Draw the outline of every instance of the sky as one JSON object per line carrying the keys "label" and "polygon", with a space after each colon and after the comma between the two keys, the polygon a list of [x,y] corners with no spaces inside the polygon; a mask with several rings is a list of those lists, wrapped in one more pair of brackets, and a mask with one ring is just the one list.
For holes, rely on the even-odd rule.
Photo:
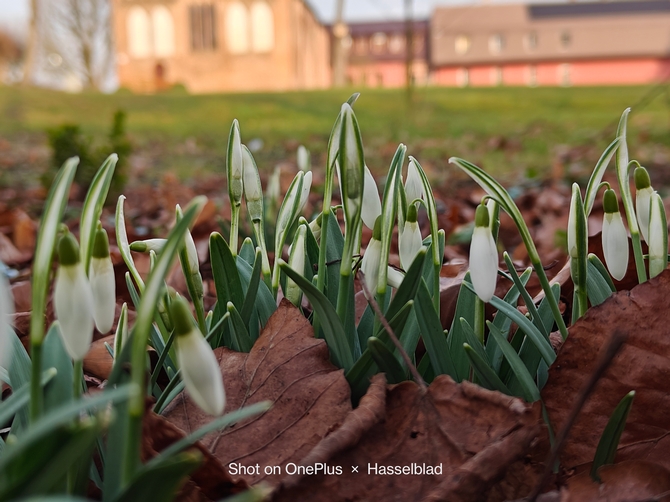
{"label": "sky", "polygon": [[[400,19],[404,18],[404,0],[345,0],[345,19],[349,21],[378,20]],[[29,0],[0,0],[0,28],[16,35],[22,35],[27,31],[28,21],[30,13]],[[472,0],[413,0],[414,17],[419,19],[428,18],[432,9],[436,5],[452,5],[461,3],[472,3]],[[331,22],[334,17],[336,4],[335,0],[307,0],[321,21],[327,23]]]}

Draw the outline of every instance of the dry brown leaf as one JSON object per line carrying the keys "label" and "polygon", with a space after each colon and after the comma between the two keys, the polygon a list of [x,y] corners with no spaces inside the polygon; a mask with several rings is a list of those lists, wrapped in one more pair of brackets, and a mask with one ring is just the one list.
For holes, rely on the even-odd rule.
{"label": "dry brown leaf", "polygon": [[638,460],[623,462],[613,465],[607,465],[600,468],[599,474],[603,483],[597,483],[592,481],[588,472],[583,473],[568,480],[567,489],[562,490],[560,502],[607,502],[670,501],[670,472],[662,466],[648,462]]}
{"label": "dry brown leaf", "polygon": [[670,271],[665,270],[661,275],[628,291],[622,291],[614,295],[601,305],[590,309],[583,318],[570,328],[568,337],[549,372],[548,383],[541,392],[555,430],[559,430],[572,407],[575,396],[593,370],[599,352],[615,328],[628,333],[628,339],[595,389],[575,423],[560,459],[566,468],[584,466],[592,461],[599,438],[611,414],[620,400],[633,389],[636,394],[621,441],[617,460],[638,458],[645,459],[657,459],[665,468],[670,468],[670,457],[667,438],[670,433],[670,405],[668,398],[670,391],[670,339],[667,335],[670,315],[664,306],[670,293]]}
{"label": "dry brown leaf", "polygon": [[[387,387],[385,419],[377,410],[379,385],[371,385],[369,392],[375,397],[369,401],[368,418],[359,424],[356,434],[348,432],[350,439],[360,438],[346,447],[347,441],[330,450],[337,452],[326,462],[330,469],[341,469],[342,475],[315,475],[303,477],[297,485],[282,487],[274,499],[278,501],[301,500],[307,492],[313,501],[370,500],[434,500],[469,501],[481,499],[495,482],[504,475],[509,464],[523,457],[539,429],[529,407],[517,399],[484,389],[467,382],[457,384],[447,376],[438,376],[424,394],[413,381]],[[413,464],[442,467],[442,473],[431,475],[385,475],[368,472],[368,466],[409,466]],[[357,466],[359,472],[352,472],[352,466]],[[327,437],[322,443],[332,441]],[[350,416],[360,412],[356,409]]]}
{"label": "dry brown leaf", "polygon": [[[325,436],[341,424],[351,408],[349,386],[342,372],[330,363],[326,342],[314,338],[312,327],[302,314],[286,300],[282,300],[277,310],[271,317],[250,353],[239,353],[223,348],[215,350],[223,375],[227,398],[226,410],[230,411],[261,401],[270,400],[275,404],[269,411],[262,415],[240,423],[224,432],[208,436],[203,442],[226,468],[232,463],[248,466],[259,466],[259,472],[233,476],[236,480],[240,477],[253,484],[263,480],[272,484],[281,481],[287,462],[297,463]],[[190,433],[211,420],[185,394],[178,396],[165,413],[166,419]],[[267,466],[280,466],[276,473],[266,474],[263,469]]]}
{"label": "dry brown leaf", "polygon": [[[203,460],[200,466],[190,475],[188,480],[181,489],[176,500],[180,502],[204,502],[223,498],[245,490],[249,486],[242,480],[233,481],[218,460],[200,443],[195,443],[192,448],[196,449],[203,455]],[[144,417],[141,455],[144,462],[154,457],[161,451],[186,436],[183,431],[160,416],[152,412],[149,407]]]}

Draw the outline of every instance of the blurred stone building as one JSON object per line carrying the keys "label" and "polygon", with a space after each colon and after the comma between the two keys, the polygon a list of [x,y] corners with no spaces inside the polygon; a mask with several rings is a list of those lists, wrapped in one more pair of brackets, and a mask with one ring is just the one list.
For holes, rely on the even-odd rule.
{"label": "blurred stone building", "polygon": [[431,19],[431,81],[438,85],[460,86],[529,85],[617,85],[644,84],[665,81],[670,77],[670,0],[625,0],[608,2],[580,2],[556,4],[483,4],[450,8],[444,7],[436,8]]}
{"label": "blurred stone building", "polygon": [[180,84],[193,93],[248,91],[280,91],[329,87],[331,83],[330,52],[330,36],[327,28],[320,23],[304,0],[112,0],[119,85],[138,92],[152,92]]}

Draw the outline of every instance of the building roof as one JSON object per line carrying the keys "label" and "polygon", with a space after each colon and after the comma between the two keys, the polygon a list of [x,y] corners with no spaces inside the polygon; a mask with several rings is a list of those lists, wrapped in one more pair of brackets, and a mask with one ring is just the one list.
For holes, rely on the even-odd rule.
{"label": "building roof", "polygon": [[642,0],[634,1],[531,5],[521,4],[487,4],[450,8],[446,7],[436,8],[431,23],[431,63],[435,66],[485,64],[497,64],[513,62],[553,61],[568,61],[577,59],[643,57],[670,58],[670,0]]}

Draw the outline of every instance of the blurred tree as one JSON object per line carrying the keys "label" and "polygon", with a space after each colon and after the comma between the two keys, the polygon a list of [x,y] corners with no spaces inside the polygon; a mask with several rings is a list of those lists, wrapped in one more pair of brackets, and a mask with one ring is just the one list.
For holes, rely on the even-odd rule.
{"label": "blurred tree", "polygon": [[113,53],[111,7],[110,0],[51,0],[50,5],[53,22],[51,27],[53,39],[60,55],[68,67],[80,74],[84,88],[99,89],[104,86],[105,82],[113,68]]}

